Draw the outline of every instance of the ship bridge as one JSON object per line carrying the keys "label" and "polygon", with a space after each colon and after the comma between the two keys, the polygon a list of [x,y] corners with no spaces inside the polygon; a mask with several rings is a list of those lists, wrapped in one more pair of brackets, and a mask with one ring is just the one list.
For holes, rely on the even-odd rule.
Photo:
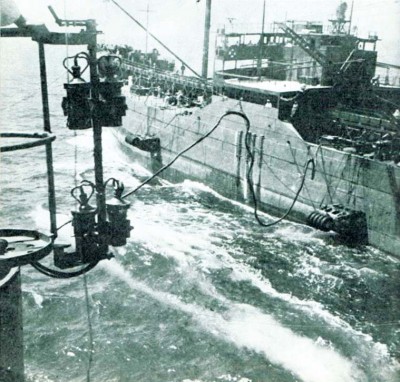
{"label": "ship bridge", "polygon": [[216,75],[223,79],[242,76],[275,79],[273,80],[297,81],[311,85],[332,85],[341,80],[355,82],[354,77],[358,83],[361,77],[366,84],[373,78],[377,55],[376,48],[377,36],[362,38],[349,34],[339,33],[324,27],[320,22],[309,22],[289,21],[285,23],[275,23],[272,32],[252,33],[227,32],[224,28],[218,30],[216,50]]}
{"label": "ship bridge", "polygon": [[292,115],[295,107],[300,106],[299,114],[304,115],[304,113],[309,114],[321,113],[324,110],[334,107],[337,102],[335,95],[332,91],[332,87],[319,85],[313,86],[307,86],[296,81],[287,81],[265,80],[260,81],[245,79],[232,79],[224,81],[224,86],[214,89],[218,92],[232,98],[258,104],[267,107],[272,107],[278,109],[278,119],[285,120],[293,122]]}

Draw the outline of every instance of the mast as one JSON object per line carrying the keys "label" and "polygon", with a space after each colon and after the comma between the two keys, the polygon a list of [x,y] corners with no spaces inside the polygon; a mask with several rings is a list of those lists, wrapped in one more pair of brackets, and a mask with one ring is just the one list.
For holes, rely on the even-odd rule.
{"label": "mast", "polygon": [[207,0],[206,5],[205,21],[204,38],[203,50],[202,69],[202,77],[206,79],[207,79],[208,75],[208,66],[209,44],[210,31],[211,11],[211,0]]}
{"label": "mast", "polygon": [[148,53],[148,49],[149,31],[149,14],[155,11],[151,10],[150,11],[149,0],[147,0],[147,5],[146,9],[143,9],[139,11],[141,12],[145,12],[146,14],[146,25],[145,30],[146,34],[145,41],[145,52],[146,54]]}
{"label": "mast", "polygon": [[148,35],[149,19],[149,2],[147,2],[146,19],[146,40],[145,45],[146,55],[148,52]]}
{"label": "mast", "polygon": [[262,52],[264,36],[264,32],[265,14],[265,7],[266,3],[265,0],[263,2],[262,27],[262,29],[260,38],[259,43],[259,53],[257,63],[257,75],[259,80],[261,79],[261,75],[262,59]]}
{"label": "mast", "polygon": [[351,30],[352,22],[353,14],[354,0],[353,0],[351,6],[350,18],[349,21],[348,34],[351,34]]}
{"label": "mast", "polygon": [[149,1],[150,0],[148,0],[146,9],[140,11],[142,12],[146,12],[146,25],[145,32],[146,30],[145,47],[145,52],[147,55],[148,51],[148,46],[149,28],[149,13],[153,12],[155,11],[150,10]]}

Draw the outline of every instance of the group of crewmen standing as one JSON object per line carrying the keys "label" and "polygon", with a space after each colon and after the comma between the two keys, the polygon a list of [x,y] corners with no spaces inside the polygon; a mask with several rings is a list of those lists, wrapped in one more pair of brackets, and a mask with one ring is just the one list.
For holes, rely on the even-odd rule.
{"label": "group of crewmen standing", "polygon": [[203,107],[210,103],[211,103],[212,92],[208,91],[204,88],[202,89],[193,89],[195,90],[185,92],[184,90],[179,90],[175,92],[168,90],[164,93],[160,92],[160,97],[164,97],[165,105],[167,106],[190,107]]}

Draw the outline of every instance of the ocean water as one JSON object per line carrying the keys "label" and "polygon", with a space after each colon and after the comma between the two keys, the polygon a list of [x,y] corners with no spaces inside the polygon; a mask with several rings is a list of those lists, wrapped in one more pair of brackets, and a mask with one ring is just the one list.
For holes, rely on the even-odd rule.
{"label": "ocean water", "polygon": [[[302,225],[286,222],[269,229],[262,228],[254,221],[251,208],[223,198],[204,184],[186,181],[177,185],[162,181],[155,185],[145,187],[131,198],[130,218],[134,227],[127,246],[113,250],[115,258],[104,261],[87,275],[93,342],[91,381],[110,382],[150,381],[211,382],[392,382],[400,380],[400,260],[370,247],[347,247],[337,242],[329,235]],[[27,265],[22,272],[26,378],[28,382],[86,382],[90,347],[83,277],[63,281],[48,278]],[[65,75],[61,59],[73,53],[73,48],[46,47],[52,126],[57,138],[54,147],[58,216],[58,226],[68,220],[74,205],[68,191],[82,179],[93,180],[92,131],[76,132],[67,130],[61,108]],[[41,131],[42,127],[37,46],[28,40],[20,40],[17,46],[1,39],[0,119],[2,131]],[[1,226],[48,229],[46,174],[43,148],[1,155]],[[105,178],[112,176],[123,180],[127,189],[139,184],[150,174],[120,151],[113,135],[105,129],[103,138]],[[59,232],[63,240],[72,240],[71,226],[67,226]]]}

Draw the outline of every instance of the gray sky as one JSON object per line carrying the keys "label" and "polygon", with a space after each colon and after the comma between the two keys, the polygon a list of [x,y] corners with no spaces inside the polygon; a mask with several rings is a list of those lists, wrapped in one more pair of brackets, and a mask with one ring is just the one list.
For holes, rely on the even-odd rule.
{"label": "gray sky", "polygon": [[[146,24],[146,8],[149,3],[149,28],[159,38],[196,68],[200,68],[203,36],[204,13],[206,0],[173,0],[117,0],[119,4],[132,14],[142,23]],[[95,18],[104,34],[100,39],[109,43],[129,44],[139,49],[145,49],[145,33],[141,30],[109,0],[15,0],[24,16],[31,22],[44,22],[50,26],[53,24],[51,16],[47,9],[47,5],[52,5],[61,18]],[[381,40],[378,47],[380,54],[379,60],[400,65],[400,0],[354,0],[353,26],[358,26],[358,35],[367,36],[369,32],[376,32]],[[266,0],[266,25],[287,19],[325,21],[334,16],[340,1],[330,0]],[[261,24],[263,0],[213,0],[212,17],[212,31],[215,32],[218,26],[229,23],[228,18],[232,18],[234,24],[252,24],[257,31]],[[156,43],[149,39],[149,48],[158,47]],[[213,50],[215,34],[212,34],[210,50]],[[351,1],[348,1],[348,16],[350,13]],[[168,55],[161,50],[163,56]]]}

